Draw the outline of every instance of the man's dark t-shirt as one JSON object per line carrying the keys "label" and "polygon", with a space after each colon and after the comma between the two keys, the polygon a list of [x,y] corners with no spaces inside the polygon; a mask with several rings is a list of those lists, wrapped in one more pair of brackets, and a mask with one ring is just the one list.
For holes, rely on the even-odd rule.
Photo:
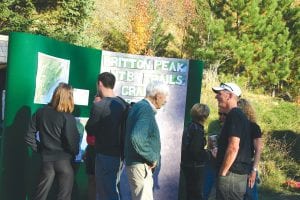
{"label": "man's dark t-shirt", "polygon": [[90,117],[86,125],[86,130],[88,135],[94,135],[96,139],[95,145],[96,153],[100,153],[104,155],[120,157],[122,152],[122,147],[121,126],[123,118],[123,114],[126,108],[125,104],[120,98],[116,97],[104,97],[101,101],[94,103],[91,110]]}
{"label": "man's dark t-shirt", "polygon": [[226,120],[222,128],[220,136],[218,142],[217,167],[219,170],[221,166],[228,146],[229,137],[236,137],[240,138],[239,148],[237,156],[235,160],[229,170],[234,173],[241,174],[247,174],[251,166],[251,147],[250,149],[251,144],[250,123],[244,113],[238,108],[232,108],[226,117]]}

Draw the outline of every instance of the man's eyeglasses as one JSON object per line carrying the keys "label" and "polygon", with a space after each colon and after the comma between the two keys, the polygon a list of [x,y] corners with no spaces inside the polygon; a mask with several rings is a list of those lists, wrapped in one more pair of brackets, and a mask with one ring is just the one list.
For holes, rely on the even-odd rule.
{"label": "man's eyeglasses", "polygon": [[223,116],[226,117],[227,113],[219,112],[218,113],[219,116]]}
{"label": "man's eyeglasses", "polygon": [[232,93],[234,91],[232,87],[224,83],[221,83],[220,86],[221,87],[225,89],[225,90],[229,90],[230,89]]}

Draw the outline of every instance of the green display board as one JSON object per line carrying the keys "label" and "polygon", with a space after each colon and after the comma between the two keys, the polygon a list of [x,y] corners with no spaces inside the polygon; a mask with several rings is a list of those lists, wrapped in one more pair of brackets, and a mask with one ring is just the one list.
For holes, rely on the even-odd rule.
{"label": "green display board", "polygon": [[[96,92],[96,78],[100,71],[101,59],[102,50],[80,47],[59,41],[43,36],[24,33],[11,33],[9,37],[8,58],[8,63],[6,79],[6,92],[5,115],[3,129],[2,147],[0,161],[0,200],[17,200],[30,199],[35,187],[40,162],[39,156],[32,152],[24,143],[24,136],[32,114],[44,104],[35,103],[36,90],[38,66],[38,55],[43,54],[70,61],[69,62],[69,70],[68,83],[75,88],[81,89],[89,91],[88,105],[76,105],[73,115],[77,117],[88,117],[93,97]],[[189,121],[189,111],[193,104],[199,102],[200,98],[203,62],[189,60],[189,70],[187,87],[186,108],[185,122]],[[86,189],[87,185],[87,180],[83,163],[76,165],[76,180],[73,191],[74,194],[72,199],[87,199]],[[48,199],[54,199],[55,195],[55,188],[52,188]]]}

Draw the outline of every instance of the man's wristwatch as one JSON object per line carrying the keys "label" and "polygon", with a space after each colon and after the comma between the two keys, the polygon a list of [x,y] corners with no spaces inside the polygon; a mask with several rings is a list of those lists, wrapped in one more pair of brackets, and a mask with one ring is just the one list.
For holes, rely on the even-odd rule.
{"label": "man's wristwatch", "polygon": [[252,168],[252,171],[257,172],[258,171],[257,168],[253,167],[255,168]]}

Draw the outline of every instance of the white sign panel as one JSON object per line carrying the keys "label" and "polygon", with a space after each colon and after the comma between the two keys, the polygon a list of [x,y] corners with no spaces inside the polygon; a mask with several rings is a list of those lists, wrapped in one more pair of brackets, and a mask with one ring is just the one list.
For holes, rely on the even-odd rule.
{"label": "white sign panel", "polygon": [[89,94],[89,90],[86,90],[74,88],[73,91],[74,104],[77,105],[82,105],[87,106],[88,104]]}
{"label": "white sign panel", "polygon": [[160,80],[165,82],[170,87],[170,94],[166,106],[158,112],[156,116],[160,131],[161,137],[161,144],[162,148],[161,153],[161,165],[154,175],[154,191],[155,199],[177,199],[178,186],[180,166],[181,144],[181,139],[184,126],[184,120],[187,88],[189,64],[189,60],[142,56],[104,51],[102,53],[101,72],[112,72],[116,77],[116,81],[115,90],[116,94],[124,98],[129,102],[136,102],[145,97],[145,88],[150,81],[155,80]]}

